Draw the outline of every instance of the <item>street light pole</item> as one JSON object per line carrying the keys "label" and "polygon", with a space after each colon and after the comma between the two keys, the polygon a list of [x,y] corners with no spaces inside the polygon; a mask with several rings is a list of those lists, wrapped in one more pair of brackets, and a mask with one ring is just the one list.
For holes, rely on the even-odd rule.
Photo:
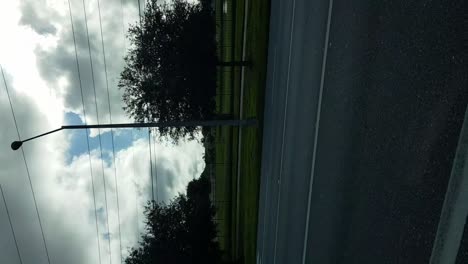
{"label": "street light pole", "polygon": [[80,129],[103,128],[138,128],[157,127],[161,128],[166,127],[197,127],[199,126],[204,127],[227,126],[237,126],[241,127],[248,126],[257,126],[257,119],[246,119],[244,120],[216,120],[194,121],[178,121],[160,122],[138,123],[130,123],[110,124],[88,125],[72,125],[62,126],[59,128],[36,136],[23,140],[19,141],[15,141],[11,143],[11,148],[15,150],[19,149],[23,143],[43,136],[57,132],[63,130]]}

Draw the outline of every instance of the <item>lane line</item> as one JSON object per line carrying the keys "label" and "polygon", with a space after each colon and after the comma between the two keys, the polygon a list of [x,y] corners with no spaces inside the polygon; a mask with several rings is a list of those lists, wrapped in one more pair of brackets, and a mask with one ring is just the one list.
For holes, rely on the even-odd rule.
{"label": "lane line", "polygon": [[[236,203],[236,257],[239,257],[239,238],[240,234],[239,230],[240,222],[239,224],[240,219],[239,212],[240,195],[239,191],[240,187],[240,179],[241,175],[240,171],[241,161],[242,127],[239,127],[238,130],[239,131],[238,136],[238,142],[237,165],[237,170]],[[243,33],[242,56],[242,61],[245,61],[246,55],[246,37],[248,17],[248,10],[249,0],[244,0],[244,10]],[[245,79],[245,66],[241,66],[241,82],[240,97],[240,101],[239,110],[240,108],[239,119],[242,120],[243,118],[243,102],[245,82],[244,77]]]}
{"label": "lane line", "polygon": [[441,213],[429,263],[432,264],[456,263],[459,252],[464,230],[467,226],[468,206],[466,202],[468,199],[468,107],[465,111],[464,121],[461,129],[456,152],[453,162],[451,173]]}
{"label": "lane line", "polygon": [[319,95],[317,109],[315,128],[314,142],[313,151],[311,172],[308,195],[307,211],[306,220],[306,224],[304,234],[304,245],[303,250],[302,263],[305,264],[306,262],[306,254],[307,250],[309,226],[310,214],[310,206],[312,194],[312,190],[315,171],[318,140],[319,127],[320,123],[320,119],[322,104],[323,91],[328,50],[328,46],[330,31],[331,18],[332,14],[333,0],[330,0],[329,5],[327,22],[327,26],[324,45],[324,53],[322,63],[322,68],[320,84]]}
{"label": "lane line", "polygon": [[296,1],[294,0],[293,2],[291,22],[290,37],[289,44],[288,67],[286,85],[285,103],[284,110],[282,137],[281,151],[280,166],[278,182],[278,194],[276,218],[275,233],[274,254],[273,263],[276,264],[277,247],[278,231],[278,226],[280,206],[281,194],[281,181],[283,165],[284,147],[285,136],[286,124],[287,109],[288,103],[289,88],[290,74],[291,63],[292,43],[294,29],[295,9],[295,5]]}

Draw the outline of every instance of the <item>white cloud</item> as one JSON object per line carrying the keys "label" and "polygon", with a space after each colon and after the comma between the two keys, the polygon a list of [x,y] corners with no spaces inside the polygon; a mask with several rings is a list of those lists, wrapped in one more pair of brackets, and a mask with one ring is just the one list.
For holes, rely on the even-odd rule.
{"label": "white cloud", "polygon": [[[126,122],[130,121],[122,109],[123,105],[121,98],[122,92],[117,87],[118,78],[123,66],[123,57],[127,43],[124,39],[124,34],[130,23],[135,23],[138,13],[136,5],[137,1],[125,1],[122,6],[120,1],[100,0],[104,45],[104,51],[102,48],[97,0],[86,0],[85,2],[90,41],[91,58],[92,62],[90,60],[84,13],[82,1],[70,0],[73,17],[78,56],[83,87],[84,100],[88,123],[96,123],[97,121],[94,87],[96,88],[97,108],[100,123],[109,123],[109,108],[104,65],[103,50],[106,54],[107,73],[112,114],[114,122]],[[23,17],[19,20],[23,26],[42,38],[49,39],[54,44],[36,46],[34,50],[37,59],[35,63],[39,69],[40,75],[46,82],[50,90],[57,96],[64,100],[64,107],[69,111],[82,115],[82,108],[81,95],[77,73],[72,30],[67,2],[63,1],[61,6],[54,1],[23,0],[20,6],[21,11],[34,14],[27,19]],[[56,33],[44,32],[43,28],[52,28],[57,28]],[[68,82],[58,82],[59,76],[66,77]],[[94,66],[91,73],[91,62]],[[93,132],[93,136],[98,135]]]}
{"label": "white cloud", "polygon": [[[64,124],[64,111],[73,110],[81,115],[81,97],[77,81],[72,39],[66,2],[56,0],[26,1],[2,1],[0,12],[0,34],[7,37],[0,42],[0,62],[4,68],[13,102],[21,136],[25,138],[50,130]],[[24,146],[52,263],[97,263],[97,246],[89,160],[87,154],[76,157],[70,162],[66,159],[70,146],[66,133],[56,133],[24,144]],[[4,189],[24,263],[47,263],[28,180],[20,151],[10,151],[9,144],[17,137],[2,80],[0,87],[0,144],[0,183]],[[131,146],[118,152],[116,158],[119,194],[122,242],[124,252],[137,241],[137,217],[142,221],[142,207],[150,192],[148,145],[144,139],[133,141]],[[158,175],[157,193],[161,200],[167,201],[184,190],[188,181],[200,174],[203,168],[203,147],[195,142],[181,142],[180,145],[158,144],[156,148]],[[122,65],[123,43],[120,10],[120,1],[102,0],[105,40],[111,84],[115,86]],[[85,35],[83,31],[81,1],[71,0],[75,17],[79,50],[79,59],[85,85],[85,101],[90,123],[96,121]],[[86,1],[89,6],[90,29],[98,86],[99,111],[103,114],[102,120],[108,120],[108,109],[100,51],[99,27],[97,21],[96,0]],[[115,185],[113,164],[105,163],[104,170],[106,178],[113,262],[118,263],[119,251]],[[91,157],[99,216],[102,262],[108,261],[107,241],[103,239],[106,229],[104,209],[104,199],[101,162],[98,152],[93,152]],[[3,205],[0,202],[0,263],[17,263],[16,252]],[[115,87],[110,90],[114,122],[129,121],[121,109],[120,93]],[[126,23],[136,18],[137,11],[133,1],[124,1]],[[139,186],[139,197],[135,196],[135,186]],[[136,213],[136,203],[140,204],[138,216]],[[26,11],[34,14],[26,17]]]}

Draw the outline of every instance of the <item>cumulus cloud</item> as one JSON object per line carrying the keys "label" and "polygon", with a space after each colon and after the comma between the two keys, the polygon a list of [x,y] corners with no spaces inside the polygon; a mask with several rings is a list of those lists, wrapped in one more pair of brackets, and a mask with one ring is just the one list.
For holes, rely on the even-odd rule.
{"label": "cumulus cloud", "polygon": [[[101,254],[103,263],[109,260],[108,237],[111,241],[112,263],[119,263],[119,224],[117,220],[117,194],[114,175],[114,164],[117,174],[123,256],[134,245],[143,226],[142,210],[151,193],[151,181],[147,139],[140,138],[116,152],[116,163],[111,159],[101,161],[99,150],[93,149],[90,156],[86,153],[69,158],[71,133],[62,132],[25,143],[24,148],[52,263],[97,263],[98,255],[94,208],[93,185],[95,193]],[[81,94],[79,88],[67,5],[64,1],[48,0],[34,1],[6,1],[0,10],[0,34],[9,37],[0,43],[0,62],[4,68],[21,136],[25,138],[50,130],[64,124],[64,112],[71,111],[81,114]],[[24,263],[47,263],[45,252],[27,175],[20,151],[10,151],[9,144],[17,137],[3,83],[0,76],[0,145],[3,149],[0,153],[0,183],[3,187],[17,237],[20,251]],[[203,157],[204,149],[199,143],[187,141],[176,145],[160,142],[155,146],[157,183],[155,190],[159,200],[167,202],[179,193],[184,192],[188,182],[199,175],[204,167]],[[101,5],[104,24],[104,38],[108,62],[112,112],[115,121],[128,121],[121,109],[120,93],[115,87],[122,64],[122,58],[124,44],[122,36],[122,19],[119,1],[102,0]],[[84,85],[85,107],[89,114],[88,123],[96,122],[93,91],[86,35],[84,29],[81,1],[72,0],[80,65]],[[89,7],[92,58],[94,65],[100,121],[108,120],[107,94],[104,80],[96,0],[85,0]],[[18,263],[16,252],[4,206],[0,202],[0,263]],[[138,13],[134,2],[124,1],[125,26]],[[105,178],[110,236],[107,231],[104,191]],[[87,144],[83,132],[82,144]]]}
{"label": "cumulus cloud", "polygon": [[39,34],[55,34],[57,30],[49,21],[47,18],[41,16],[37,11],[39,7],[44,5],[47,1],[41,0],[37,1],[31,2],[22,1],[20,5],[21,11],[21,17],[20,24],[29,26],[33,29]]}
{"label": "cumulus cloud", "polygon": [[[121,99],[122,92],[117,87],[120,72],[123,68],[123,58],[128,44],[124,37],[130,23],[136,23],[138,15],[137,1],[116,1],[100,0],[103,35],[101,39],[98,6],[97,0],[85,0],[87,22],[89,37],[89,46],[87,36],[85,15],[82,1],[70,0],[73,18],[79,65],[81,72],[85,109],[88,114],[87,118],[89,123],[94,123],[98,121],[97,112],[101,123],[109,123],[109,109],[104,60],[104,51],[106,56],[107,78],[109,88],[110,104],[114,122],[126,122],[130,121],[123,111],[123,103]],[[68,4],[56,5],[57,11],[52,10],[50,1],[42,0],[43,4],[39,4],[34,0],[23,0],[21,6],[22,15],[21,23],[33,29],[39,34],[45,35],[53,34],[56,40],[54,49],[46,47],[36,47],[35,52],[37,59],[36,63],[42,77],[53,91],[64,99],[64,104],[67,110],[82,115],[82,109],[81,94],[74,51],[74,43],[71,23],[69,15]],[[60,29],[53,32],[42,30],[46,24]],[[69,82],[63,84],[57,83],[57,76],[65,76]],[[102,40],[104,44],[104,50],[102,46]]]}

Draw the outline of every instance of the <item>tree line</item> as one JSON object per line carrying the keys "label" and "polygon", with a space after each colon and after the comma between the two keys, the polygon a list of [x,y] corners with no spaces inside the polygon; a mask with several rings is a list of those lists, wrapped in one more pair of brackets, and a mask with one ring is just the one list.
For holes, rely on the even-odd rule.
{"label": "tree line", "polygon": [[[216,75],[217,67],[247,65],[241,61],[220,61],[216,55],[216,29],[214,12],[210,0],[202,0],[197,3],[191,3],[181,0],[174,0],[170,3],[148,0],[140,21],[130,26],[127,36],[131,44],[126,56],[124,68],[120,76],[119,89],[123,90],[124,111],[137,122],[156,122],[202,120],[212,119],[215,115]],[[200,177],[189,183],[186,194],[179,195],[168,204],[159,204],[151,200],[145,208],[146,227],[138,245],[130,251],[130,255],[125,260],[125,264],[168,263],[221,263],[221,251],[216,240],[216,224],[213,219],[216,212],[209,198],[210,188],[210,180],[204,172]],[[185,137],[192,138],[199,132],[197,127],[166,128],[158,128],[159,135],[171,138],[175,141]]]}

